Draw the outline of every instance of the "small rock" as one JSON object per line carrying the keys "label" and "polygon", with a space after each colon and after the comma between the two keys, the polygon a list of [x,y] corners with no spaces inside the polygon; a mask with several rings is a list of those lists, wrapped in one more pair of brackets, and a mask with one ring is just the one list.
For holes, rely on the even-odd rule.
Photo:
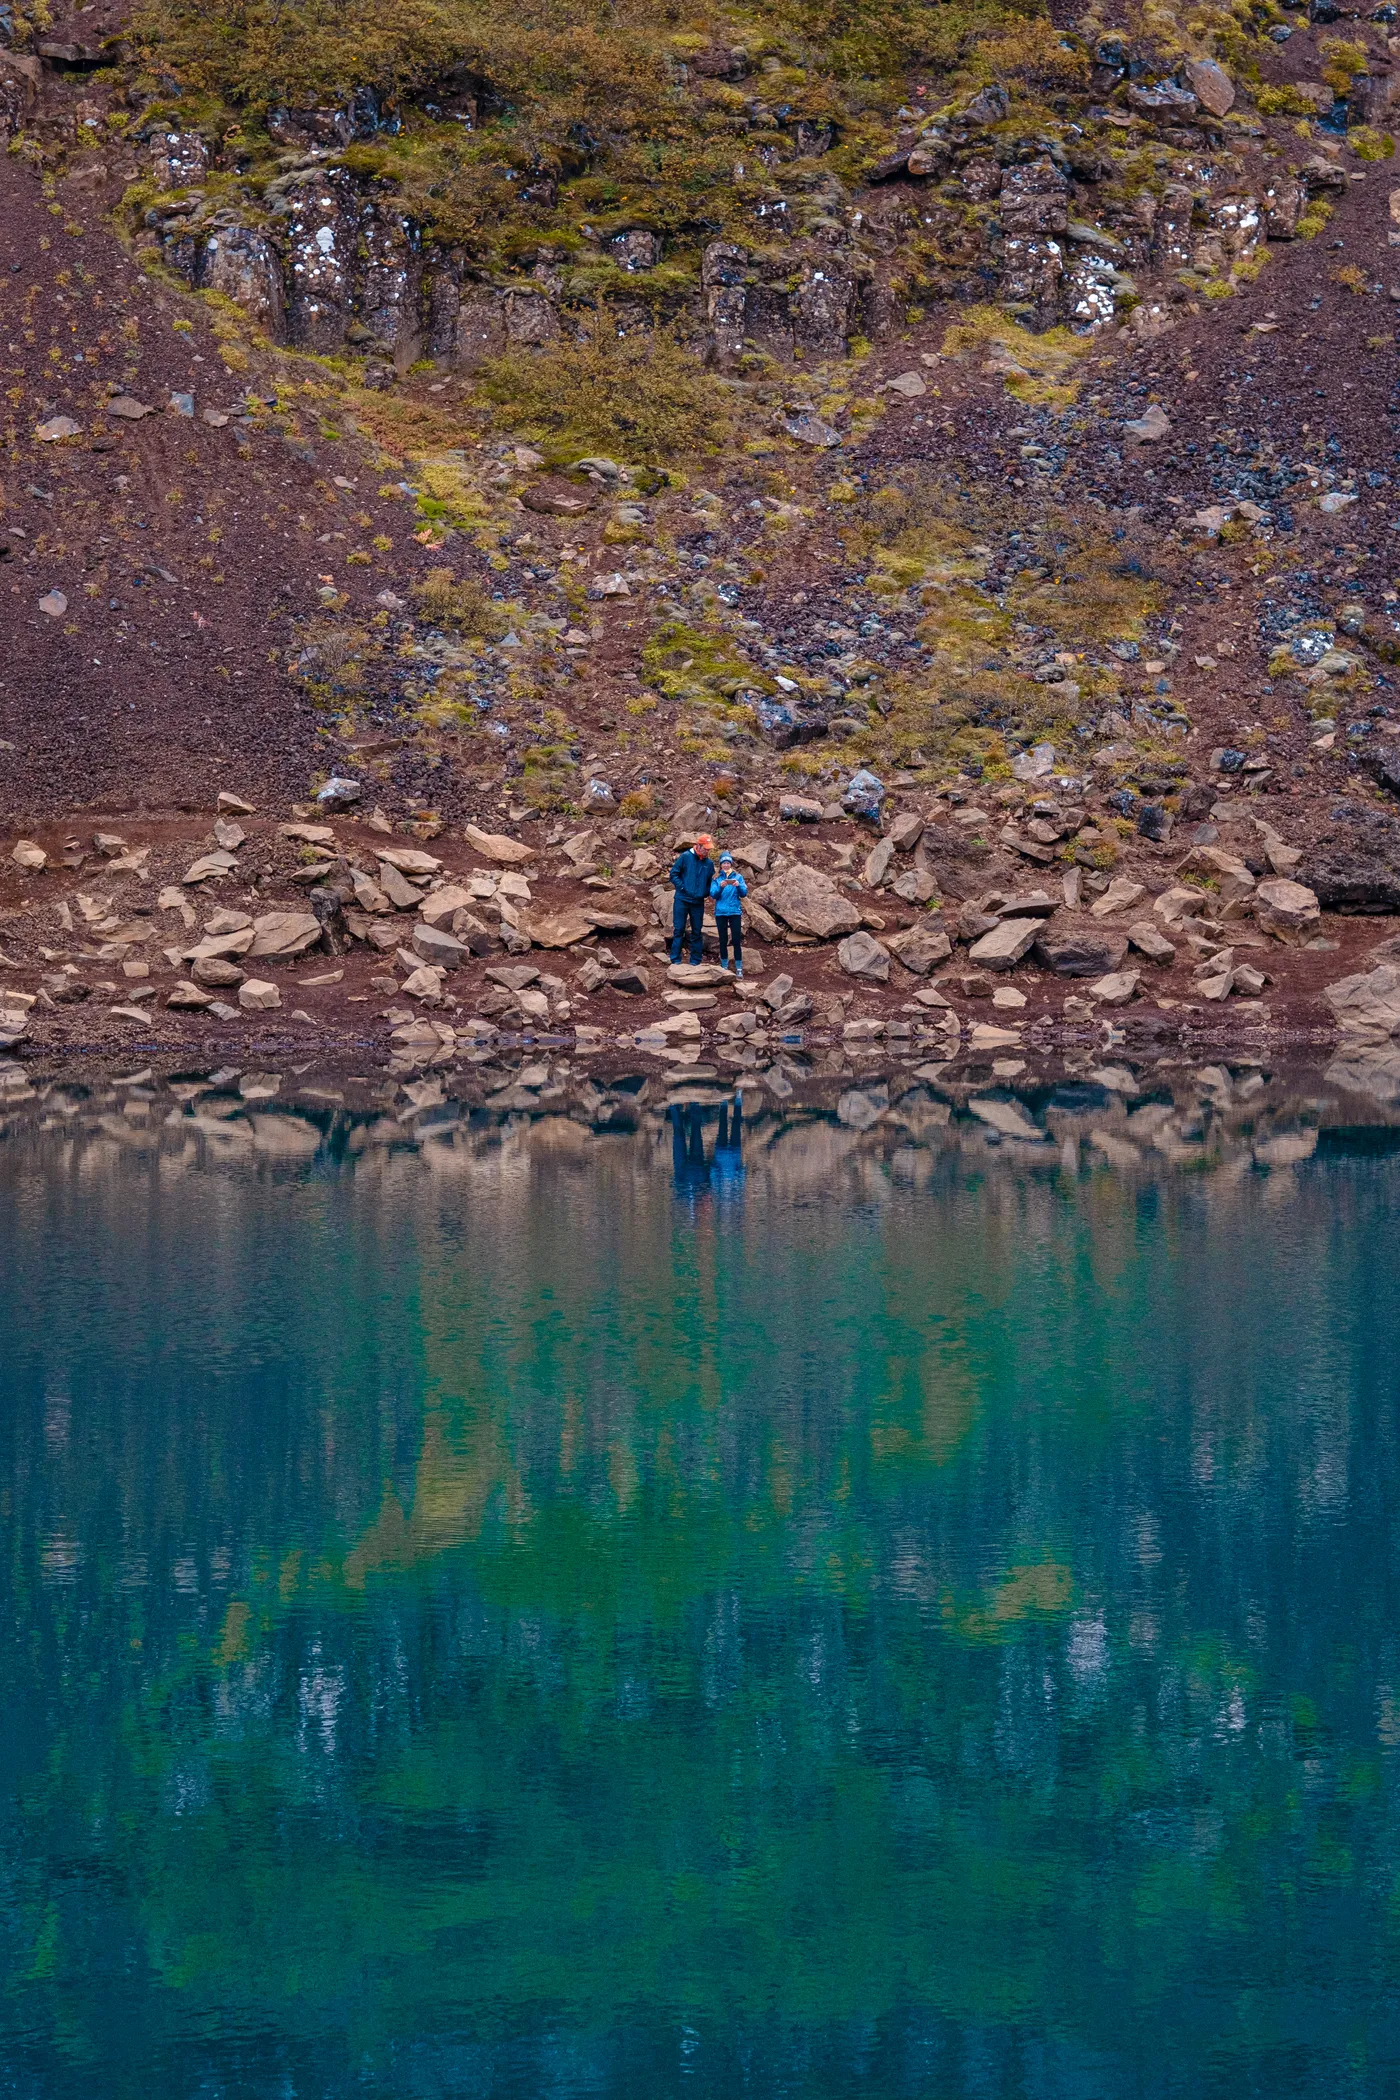
{"label": "small rock", "polygon": [[898,394],[909,399],[923,397],[927,391],[926,383],[919,373],[909,370],[885,382],[883,390]]}
{"label": "small rock", "polygon": [[784,821],[814,823],[822,820],[824,813],[824,804],[811,798],[789,795],[781,798],[779,809],[780,818]]}
{"label": "small rock", "polygon": [[1319,499],[1318,508],[1323,514],[1334,515],[1344,510],[1357,502],[1358,498],[1355,493],[1342,491],[1329,491]]}
{"label": "small rock", "polygon": [[130,395],[118,395],[106,403],[106,412],[108,416],[123,420],[138,421],[154,413],[153,409],[141,403]]}
{"label": "small rock", "polygon": [[840,434],[815,414],[809,412],[783,419],[781,426],[785,433],[797,442],[819,449],[831,449],[839,446],[841,442]]}
{"label": "small rock", "polygon": [[48,857],[46,852],[33,841],[21,839],[16,842],[10,856],[12,862],[24,872],[38,872],[46,866]]}
{"label": "small rock", "polygon": [[1169,889],[1156,898],[1153,905],[1153,913],[1167,925],[1175,926],[1203,911],[1208,900],[1205,892],[1192,886],[1180,885]]}
{"label": "small rock", "polygon": [[631,598],[630,586],[622,572],[611,572],[595,578],[589,583],[587,595],[590,600],[596,601],[614,599]]}
{"label": "small rock", "polygon": [[426,962],[448,968],[457,967],[469,954],[466,944],[441,927],[424,923],[415,926],[412,937],[413,951]]}
{"label": "small rock", "polygon": [[841,806],[847,815],[860,819],[878,822],[882,805],[887,793],[884,783],[869,769],[861,768],[853,775],[841,798]]}
{"label": "small rock", "polygon": [[535,849],[505,836],[484,832],[474,824],[467,824],[463,836],[468,846],[481,857],[506,865],[523,863],[535,858]]}
{"label": "small rock", "polygon": [[246,832],[235,822],[221,818],[215,820],[214,833],[219,848],[229,852],[236,852],[246,841]]}
{"label": "small rock", "polygon": [[214,1003],[209,993],[200,989],[199,985],[186,981],[178,981],[166,996],[166,1008],[177,1010],[208,1010]]}
{"label": "small rock", "polygon": [[1028,1002],[1025,994],[1013,986],[999,986],[993,989],[992,998],[993,1006],[999,1009],[1010,1010],[1024,1008]]}
{"label": "small rock", "polygon": [[1233,106],[1235,99],[1235,89],[1230,77],[1220,65],[1212,59],[1188,59],[1184,69],[1187,81],[1201,106],[1209,114],[1218,118],[1225,116]]}
{"label": "small rock", "polygon": [[38,600],[39,610],[49,618],[61,618],[68,610],[68,601],[66,596],[61,590],[53,589]]}
{"label": "small rock", "polygon": [[65,415],[58,415],[39,425],[35,431],[36,441],[43,443],[50,443],[62,441],[81,434],[81,426],[70,417]]}
{"label": "small rock", "polygon": [[1129,943],[1152,962],[1162,966],[1169,966],[1175,961],[1176,949],[1150,922],[1140,920],[1128,926],[1127,933]]}
{"label": "small rock", "polygon": [[280,1008],[282,1002],[279,987],[267,981],[248,978],[239,985],[238,1002],[243,1011],[264,1011]]}
{"label": "small rock", "polygon": [[218,812],[233,816],[255,814],[254,806],[230,791],[222,790],[217,794],[216,807]]}
{"label": "small rock", "polygon": [[347,810],[360,801],[363,792],[360,782],[339,776],[332,776],[317,793],[315,799],[318,806],[326,811],[337,812]]}
{"label": "small rock", "polygon": [[1149,406],[1142,416],[1126,421],[1123,427],[1126,432],[1141,442],[1154,442],[1168,435],[1172,428],[1171,420],[1159,403]]}
{"label": "small rock", "polygon": [[1090,907],[1091,916],[1097,919],[1112,917],[1136,904],[1145,894],[1145,886],[1127,877],[1116,877],[1110,883],[1108,888]]}
{"label": "small rock", "polygon": [[862,878],[868,888],[877,889],[885,881],[895,852],[894,841],[887,837],[880,841],[867,858],[862,871]]}
{"label": "small rock", "polygon": [[195,400],[192,393],[180,391],[172,391],[167,404],[170,412],[188,419],[193,419],[195,412]]}
{"label": "small rock", "polygon": [[1042,778],[1054,772],[1056,760],[1056,751],[1054,745],[1049,743],[1041,743],[1034,746],[1028,751],[1018,754],[1012,761],[1012,774],[1018,781],[1027,782]]}
{"label": "small rock", "polygon": [[669,983],[691,990],[703,990],[725,985],[732,981],[728,973],[723,971],[717,965],[703,964],[698,965],[672,964],[666,969]]}
{"label": "small rock", "polygon": [[582,800],[585,807],[591,810],[610,810],[616,807],[616,798],[611,784],[602,778],[593,778],[588,781],[583,791]]}
{"label": "small rock", "polygon": [[200,956],[193,962],[191,974],[197,985],[216,988],[226,988],[240,985],[244,980],[245,973],[232,960],[216,956]]}
{"label": "small rock", "polygon": [[1088,987],[1091,996],[1106,1005],[1119,1005],[1128,1003],[1136,996],[1139,974],[1135,969],[1110,973],[1100,978]]}
{"label": "small rock", "polygon": [[182,880],[185,885],[192,885],[219,878],[236,870],[237,864],[232,854],[220,850],[198,858],[185,873]]}

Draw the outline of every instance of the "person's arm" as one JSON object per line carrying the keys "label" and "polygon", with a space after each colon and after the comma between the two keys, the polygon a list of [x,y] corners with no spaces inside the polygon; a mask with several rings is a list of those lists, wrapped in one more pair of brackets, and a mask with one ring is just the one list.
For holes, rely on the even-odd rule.
{"label": "person's arm", "polygon": [[736,885],[738,892],[741,897],[747,897],[747,886],[746,879],[740,874],[736,873],[733,879]]}
{"label": "person's arm", "polygon": [[712,878],[709,888],[709,896],[717,900],[722,896],[723,886],[722,878],[717,874]]}
{"label": "person's arm", "polygon": [[682,885],[684,872],[684,854],[677,857],[670,871],[669,879],[673,888],[679,891]]}

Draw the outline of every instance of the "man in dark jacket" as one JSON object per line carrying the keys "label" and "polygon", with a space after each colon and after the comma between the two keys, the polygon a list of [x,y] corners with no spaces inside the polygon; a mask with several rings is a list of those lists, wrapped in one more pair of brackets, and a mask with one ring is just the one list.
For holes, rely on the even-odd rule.
{"label": "man in dark jacket", "polygon": [[696,839],[693,847],[681,853],[673,864],[669,877],[675,894],[673,909],[673,938],[670,951],[670,962],[679,964],[687,925],[689,929],[690,964],[697,965],[702,961],[703,913],[714,872],[710,854],[713,840],[703,832]]}

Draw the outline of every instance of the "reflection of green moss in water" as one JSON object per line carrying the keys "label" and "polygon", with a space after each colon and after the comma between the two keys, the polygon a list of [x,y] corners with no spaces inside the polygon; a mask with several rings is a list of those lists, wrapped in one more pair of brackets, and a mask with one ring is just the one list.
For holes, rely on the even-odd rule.
{"label": "reflection of green moss in water", "polygon": [[[1316,1581],[1336,1546],[1299,1535],[1282,1590],[1270,1564],[1329,1410],[1346,1405],[1351,1443],[1389,1473],[1349,1367],[1298,1404],[1298,1349],[1256,1316],[1267,1303],[1335,1338],[1350,1296],[1331,1214],[1290,1241],[1276,1209],[1212,1215],[1195,1189],[1154,1211],[1104,1180],[1013,1197],[968,1177],[916,1201],[871,1184],[867,1210],[793,1199],[717,1230],[627,1192],[599,1178],[584,1229],[566,1180],[495,1202],[426,1193],[383,1215],[373,1191],[314,1220],[321,1194],[246,1195],[269,1327],[194,1395],[156,1363],[131,1418],[143,1434],[101,1466],[67,1448],[49,1461],[83,1535],[100,1540],[111,1481],[127,1506],[119,1536],[152,1551],[214,1528],[241,1541],[230,1593],[202,1624],[174,1617],[164,1588],[123,1593],[116,1548],[94,1622],[36,1587],[15,1613],[66,1656],[69,1689],[28,1783],[25,1843],[82,1857],[99,1829],[111,1881],[28,1913],[29,1990],[96,2063],[109,2054],[87,1952],[87,1905],[121,1914],[161,1986],[141,2001],[148,2026],[242,2018],[379,2065],[389,2039],[465,2030],[486,2044],[545,2021],[578,2035],[684,2016],[707,2036],[876,2023],[911,2005],[979,2023],[1023,2021],[1119,2059],[1126,2022],[1199,2068],[1202,1947],[1250,1978],[1270,1973],[1309,1926],[1279,1890],[1328,1885],[1350,1906],[1356,1940],[1387,1950],[1395,1836],[1368,1772],[1328,1643],[1375,1653],[1378,1590]],[[1242,2062],[1268,2061],[1273,2018],[1266,1993],[1231,2016]],[[1275,1757],[1258,1733],[1281,1684],[1297,1692]],[[1349,1263],[1387,1208],[1350,1206]],[[1215,1485],[1194,1504],[1186,1484],[1208,1455]],[[1240,1601],[1266,1598],[1266,1653]],[[282,1411],[306,1439],[281,1451]]]}

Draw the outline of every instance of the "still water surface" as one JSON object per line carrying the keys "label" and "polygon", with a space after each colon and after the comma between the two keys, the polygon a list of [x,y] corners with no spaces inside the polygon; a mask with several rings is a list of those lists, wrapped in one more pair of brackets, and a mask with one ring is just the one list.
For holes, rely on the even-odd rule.
{"label": "still water surface", "polygon": [[1074,1087],[980,1111],[927,1087],[831,1113],[602,1112],[506,1121],[391,1106],[359,1118],[293,1100],[153,1091],[31,1102],[0,1141],[2,1728],[0,1732],[0,2091],[30,2100],[446,2100],[446,2096],[1097,2096],[1388,2095],[1400,2074],[1400,1490],[1393,1133],[1356,1127],[1324,1083],[1289,1094],[1221,1072],[1203,1089]]}

